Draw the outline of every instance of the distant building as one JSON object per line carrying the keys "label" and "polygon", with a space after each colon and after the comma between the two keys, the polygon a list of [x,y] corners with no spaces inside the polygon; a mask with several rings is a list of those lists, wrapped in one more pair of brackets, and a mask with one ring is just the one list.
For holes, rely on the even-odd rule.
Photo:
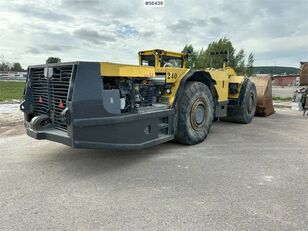
{"label": "distant building", "polygon": [[23,72],[9,71],[0,71],[0,80],[26,80],[27,72]]}
{"label": "distant building", "polygon": [[275,86],[291,86],[295,85],[298,86],[299,84],[300,76],[297,74],[293,74],[295,75],[275,75],[271,77],[272,79],[272,85]]}
{"label": "distant building", "polygon": [[300,75],[300,85],[303,86],[307,86],[308,84],[308,62],[300,62],[300,66],[301,70]]}

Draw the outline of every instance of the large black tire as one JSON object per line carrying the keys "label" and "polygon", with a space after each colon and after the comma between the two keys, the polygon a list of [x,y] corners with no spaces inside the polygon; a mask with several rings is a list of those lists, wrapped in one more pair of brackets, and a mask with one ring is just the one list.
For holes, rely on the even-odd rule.
{"label": "large black tire", "polygon": [[176,135],[175,140],[180,143],[190,145],[199,143],[203,141],[207,136],[210,130],[212,123],[213,119],[214,107],[213,98],[211,92],[207,86],[200,82],[190,81],[186,83],[185,88],[183,94],[177,103],[176,110]]}
{"label": "large black tire", "polygon": [[240,97],[240,105],[237,107],[232,108],[228,108],[227,115],[227,117],[220,119],[223,121],[235,122],[238,123],[247,124],[251,122],[254,116],[256,111],[257,97],[255,84],[249,80],[247,80],[246,84],[244,84],[243,88],[245,89],[241,90]]}

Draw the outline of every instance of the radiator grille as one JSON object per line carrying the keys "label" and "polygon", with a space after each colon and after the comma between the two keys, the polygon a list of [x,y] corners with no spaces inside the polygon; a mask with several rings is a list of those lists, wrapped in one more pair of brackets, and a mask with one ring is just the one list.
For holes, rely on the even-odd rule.
{"label": "radiator grille", "polygon": [[49,108],[48,86],[48,84],[47,78],[44,77],[44,68],[36,68],[31,70],[31,84],[33,99],[33,107],[34,115],[48,114]]}
{"label": "radiator grille", "polygon": [[66,131],[67,130],[67,126],[66,122],[62,120],[61,115],[66,106],[70,81],[73,73],[73,69],[74,65],[62,65],[60,66],[52,67],[52,75],[47,78],[44,75],[44,68],[35,68],[31,69],[31,85],[33,96],[33,103],[34,115],[47,114],[50,118],[52,124],[54,128]]}
{"label": "radiator grille", "polygon": [[67,127],[66,123],[61,120],[61,112],[65,109],[66,105],[67,97],[72,71],[73,66],[71,65],[67,66],[55,67],[53,70],[53,74],[51,78],[49,83],[50,89],[50,97],[51,107],[53,108],[52,113],[52,120],[54,124],[55,127],[62,130],[66,130],[68,128]]}

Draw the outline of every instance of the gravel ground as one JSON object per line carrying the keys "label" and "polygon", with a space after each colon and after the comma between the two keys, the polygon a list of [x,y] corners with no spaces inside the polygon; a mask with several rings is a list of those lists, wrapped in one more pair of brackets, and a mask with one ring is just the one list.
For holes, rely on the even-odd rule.
{"label": "gravel ground", "polygon": [[35,140],[23,134],[19,135],[23,130],[20,113],[1,113],[1,122],[6,114],[16,122],[9,130],[0,135],[0,230],[220,230],[308,230],[308,144],[307,129],[308,117],[302,117],[300,112],[276,108],[277,113],[267,118],[256,117],[250,125],[215,122],[210,134],[205,142],[194,146],[184,146],[171,142],[143,150],[126,152],[99,150],[75,149],[52,142]]}
{"label": "gravel ground", "polygon": [[19,104],[14,103],[6,103],[4,104],[0,104],[0,137],[6,136],[9,135],[15,135],[24,133],[24,129],[22,125],[23,123],[23,115],[21,111],[19,109]]}
{"label": "gravel ground", "polygon": [[8,113],[17,112],[19,109],[19,104],[17,103],[2,103],[4,104],[0,104],[0,112],[3,113]]}

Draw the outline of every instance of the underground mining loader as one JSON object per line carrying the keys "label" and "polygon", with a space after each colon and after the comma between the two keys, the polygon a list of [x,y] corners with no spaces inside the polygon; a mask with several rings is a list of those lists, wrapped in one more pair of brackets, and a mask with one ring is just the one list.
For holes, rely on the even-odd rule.
{"label": "underground mining loader", "polygon": [[20,106],[24,114],[26,130],[28,135],[37,139],[45,139],[65,144],[77,148],[102,148],[125,149],[138,149],[173,140],[183,144],[196,144],[201,142],[207,137],[214,119],[226,120],[246,124],[252,122],[256,109],[256,87],[247,77],[237,75],[234,69],[227,67],[220,69],[193,70],[185,67],[189,55],[182,53],[177,53],[156,49],[139,52],[139,65],[130,65],[105,62],[72,62],[29,66],[28,71],[24,99]]}

